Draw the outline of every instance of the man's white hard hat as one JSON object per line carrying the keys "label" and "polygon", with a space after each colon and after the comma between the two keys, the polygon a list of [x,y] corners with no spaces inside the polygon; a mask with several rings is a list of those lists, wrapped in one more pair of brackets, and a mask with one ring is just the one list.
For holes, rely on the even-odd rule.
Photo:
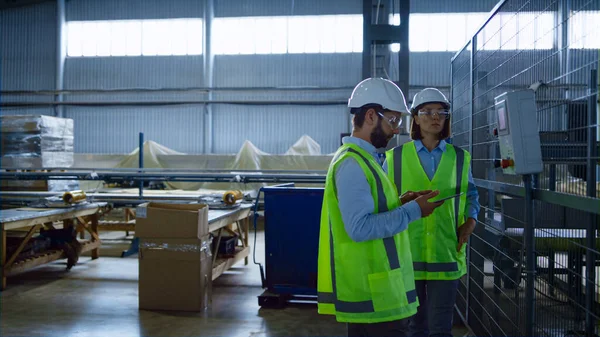
{"label": "man's white hard hat", "polygon": [[396,84],[389,80],[381,78],[368,78],[357,84],[353,91],[351,96],[348,101],[348,108],[359,108],[369,104],[376,104],[381,105],[384,109],[398,112],[404,115],[410,114],[409,112],[404,95],[401,90]]}

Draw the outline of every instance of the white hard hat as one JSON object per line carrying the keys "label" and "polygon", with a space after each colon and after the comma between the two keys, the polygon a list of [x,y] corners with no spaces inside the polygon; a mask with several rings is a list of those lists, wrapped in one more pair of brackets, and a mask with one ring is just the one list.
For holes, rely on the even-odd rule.
{"label": "white hard hat", "polygon": [[396,84],[389,80],[381,78],[369,78],[360,82],[354,89],[351,96],[348,101],[348,107],[353,108],[359,108],[368,104],[376,104],[381,105],[384,109],[398,112],[402,114],[409,114],[409,112],[404,95],[401,90]]}
{"label": "white hard hat", "polygon": [[411,110],[414,114],[416,108],[423,104],[432,103],[440,103],[444,105],[446,109],[450,109],[450,103],[442,92],[435,88],[425,88],[416,94],[412,102]]}

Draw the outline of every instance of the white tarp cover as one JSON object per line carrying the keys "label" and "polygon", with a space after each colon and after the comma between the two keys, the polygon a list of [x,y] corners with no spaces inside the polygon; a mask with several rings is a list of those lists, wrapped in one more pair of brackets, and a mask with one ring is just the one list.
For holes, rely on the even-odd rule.
{"label": "white tarp cover", "polygon": [[[327,170],[333,154],[321,154],[320,145],[309,136],[304,135],[283,154],[269,154],[259,149],[251,142],[246,139],[237,154],[228,154],[187,155],[168,148],[153,141],[146,141],[143,146],[144,168],[169,169],[190,169],[200,171],[210,169],[223,169],[233,172],[239,170]],[[126,155],[122,155],[120,161],[115,165],[116,155],[99,155],[98,158],[102,163],[95,164],[95,155],[79,155],[76,159],[76,167],[121,168],[139,168],[139,148]],[[166,187],[172,190],[210,190],[214,192],[232,189],[240,189],[246,191],[259,189],[264,184],[222,183],[208,182],[204,183],[194,182],[168,182]],[[85,190],[100,189],[103,184],[98,182],[82,182],[82,186]]]}

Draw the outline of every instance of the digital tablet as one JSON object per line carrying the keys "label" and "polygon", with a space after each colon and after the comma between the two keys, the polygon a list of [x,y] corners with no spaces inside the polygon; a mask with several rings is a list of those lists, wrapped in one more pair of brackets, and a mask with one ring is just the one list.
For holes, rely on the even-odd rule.
{"label": "digital tablet", "polygon": [[459,197],[465,193],[463,192],[461,192],[461,193],[453,195],[440,199],[436,200],[432,200],[431,202],[440,202],[450,199]]}

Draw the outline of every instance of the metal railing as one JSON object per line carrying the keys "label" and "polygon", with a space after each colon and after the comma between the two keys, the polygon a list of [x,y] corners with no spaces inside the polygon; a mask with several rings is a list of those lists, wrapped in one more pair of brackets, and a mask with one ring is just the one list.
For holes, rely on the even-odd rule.
{"label": "metal railing", "polygon": [[[481,208],[476,229],[471,238],[468,253],[468,274],[461,279],[457,308],[477,336],[598,336],[600,321],[599,253],[600,239],[600,207],[598,175],[600,169],[598,121],[598,83],[600,3],[596,0],[503,0],[490,12],[490,16],[467,44],[453,57],[451,67],[451,84],[453,144],[471,152],[473,176],[479,191]],[[494,166],[494,161],[500,158],[498,142],[491,132],[495,127],[494,98],[505,91],[529,89],[536,91],[538,127],[540,133],[544,168],[541,174],[523,177],[506,175]]]}

